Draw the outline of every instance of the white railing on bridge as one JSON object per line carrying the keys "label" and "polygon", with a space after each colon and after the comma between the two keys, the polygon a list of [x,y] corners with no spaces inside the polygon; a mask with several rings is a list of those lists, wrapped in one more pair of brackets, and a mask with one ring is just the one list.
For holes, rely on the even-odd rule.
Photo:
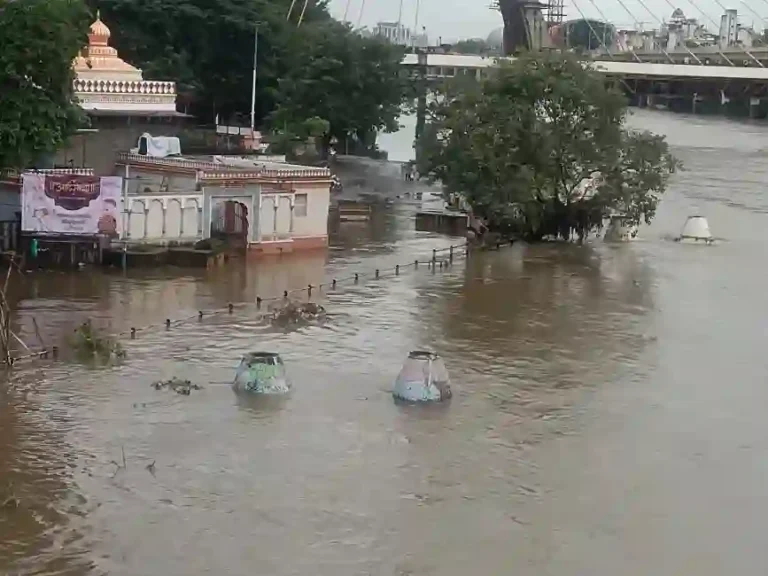
{"label": "white railing on bridge", "polygon": [[[599,71],[607,75],[638,78],[682,78],[768,81],[768,68],[719,66],[679,64],[644,63],[621,61],[592,61],[591,64]],[[472,70],[479,71],[496,65],[503,60],[513,60],[515,57],[501,58],[447,54],[426,54],[426,63],[429,77],[451,77],[457,75],[458,71]],[[419,65],[419,54],[405,54],[402,65],[411,67]]]}

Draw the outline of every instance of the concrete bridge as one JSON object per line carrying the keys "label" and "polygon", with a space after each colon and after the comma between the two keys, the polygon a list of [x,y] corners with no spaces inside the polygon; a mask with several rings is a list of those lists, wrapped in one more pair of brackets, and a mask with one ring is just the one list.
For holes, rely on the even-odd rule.
{"label": "concrete bridge", "polygon": [[[634,62],[618,60],[593,60],[592,64],[596,70],[619,82],[626,92],[632,105],[661,107],[684,112],[730,113],[763,118],[768,116],[768,68],[761,67],[649,62]],[[424,74],[427,79],[435,80],[467,75],[480,78],[485,70],[496,65],[500,60],[511,60],[515,57],[498,58],[464,55],[429,53],[405,54],[402,64],[406,67]]]}

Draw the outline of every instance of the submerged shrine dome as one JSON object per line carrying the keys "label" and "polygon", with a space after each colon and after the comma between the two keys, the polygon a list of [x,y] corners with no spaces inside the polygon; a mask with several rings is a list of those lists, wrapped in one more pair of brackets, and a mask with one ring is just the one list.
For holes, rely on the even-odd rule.
{"label": "submerged shrine dome", "polygon": [[495,29],[487,36],[486,43],[489,48],[496,50],[501,51],[503,47],[503,34],[504,30],[502,26],[499,28]]}
{"label": "submerged shrine dome", "polygon": [[174,115],[176,111],[176,85],[172,81],[144,81],[142,71],[121,59],[116,49],[109,45],[111,31],[97,13],[97,20],[90,25],[88,37],[89,43],[73,61],[73,68],[75,72],[74,89],[81,107],[88,112],[96,113],[101,112],[130,115],[137,113],[141,115]]}

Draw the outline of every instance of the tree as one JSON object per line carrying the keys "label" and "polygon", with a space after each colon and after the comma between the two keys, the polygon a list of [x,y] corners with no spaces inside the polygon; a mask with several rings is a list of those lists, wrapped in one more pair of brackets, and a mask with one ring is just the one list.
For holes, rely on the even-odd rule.
{"label": "tree", "polygon": [[446,195],[462,193],[476,215],[488,219],[490,227],[534,241],[549,235],[569,239],[573,232],[583,239],[589,232],[600,228],[607,217],[618,212],[631,224],[651,221],[669,178],[677,166],[663,137],[625,129],[626,102],[621,93],[606,85],[604,78],[569,55],[526,56],[499,67],[483,81],[448,90],[430,106],[430,121],[416,148],[420,173],[442,182]]}
{"label": "tree", "polygon": [[0,54],[0,168],[22,169],[28,167],[45,154],[55,152],[85,121],[85,117],[74,101],[72,62],[85,43],[89,16],[87,9],[81,0],[36,0],[14,1],[0,0],[0,28],[2,35]]}
{"label": "tree", "polygon": [[279,79],[287,72],[288,46],[293,37],[301,35],[314,23],[331,20],[324,1],[310,0],[301,26],[297,26],[300,9],[295,6],[291,18],[287,19],[292,0],[87,0],[93,9],[100,8],[104,20],[112,27],[114,44],[123,58],[142,69],[147,79],[172,80],[176,82],[180,102],[188,107],[188,111],[204,122],[212,122],[217,115],[226,122],[237,114],[250,114],[255,27],[259,29],[256,121],[262,121],[275,107]]}
{"label": "tree", "polygon": [[272,118],[274,129],[292,132],[308,118],[317,117],[328,121],[329,130],[325,136],[325,146],[334,138],[343,141],[350,136],[365,148],[373,147],[378,130],[397,130],[397,122],[406,93],[407,81],[401,74],[401,63],[405,49],[378,38],[366,38],[354,32],[349,26],[333,20],[302,27],[303,33],[295,37],[289,46],[287,72],[280,81],[277,94],[278,104]]}
{"label": "tree", "polygon": [[489,45],[487,41],[477,38],[461,40],[451,46],[451,51],[462,54],[486,56],[491,55],[500,55],[500,52],[495,48]]}

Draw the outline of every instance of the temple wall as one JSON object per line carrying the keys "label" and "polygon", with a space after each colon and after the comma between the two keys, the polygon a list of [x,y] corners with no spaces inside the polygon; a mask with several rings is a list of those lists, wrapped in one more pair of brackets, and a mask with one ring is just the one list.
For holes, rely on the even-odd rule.
{"label": "temple wall", "polygon": [[80,133],[72,137],[68,145],[57,153],[54,165],[59,166],[88,167],[93,168],[96,175],[113,175],[116,156],[118,152],[124,152],[136,147],[141,134],[147,132],[154,136],[177,136],[182,129],[181,121],[174,119],[155,119],[120,117],[91,117],[91,128],[99,131]]}

